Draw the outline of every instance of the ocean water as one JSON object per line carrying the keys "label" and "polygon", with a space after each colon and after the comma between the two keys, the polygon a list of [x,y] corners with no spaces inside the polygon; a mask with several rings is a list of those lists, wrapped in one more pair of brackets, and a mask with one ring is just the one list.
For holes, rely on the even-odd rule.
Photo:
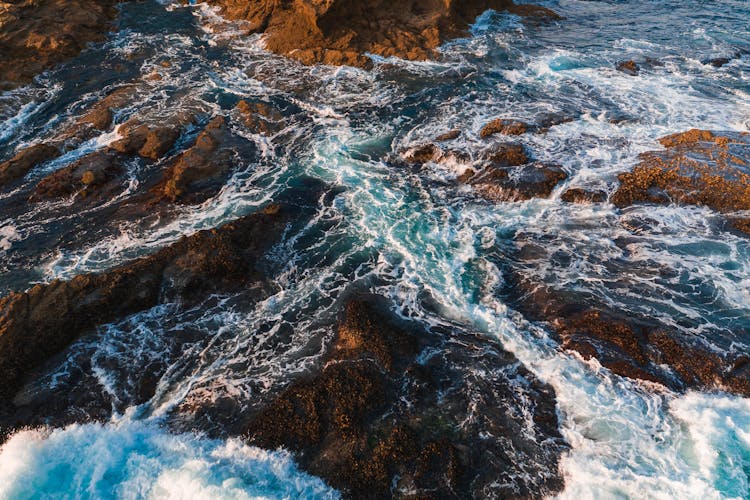
{"label": "ocean water", "polygon": [[[158,70],[163,79],[147,83],[120,117],[185,109],[206,115],[229,109],[238,98],[256,99],[282,108],[286,127],[269,138],[238,130],[254,147],[218,194],[201,205],[180,207],[173,214],[136,221],[112,219],[110,209],[118,200],[79,210],[64,201],[18,208],[13,193],[0,193],[0,294],[50,280],[105,269],[160,248],[195,230],[213,227],[257,209],[309,176],[343,188],[330,200],[321,202],[312,220],[271,251],[266,263],[282,291],[251,307],[241,297],[215,297],[189,312],[164,305],[103,327],[74,344],[23,392],[29,401],[56,390],[91,392],[111,406],[112,419],[106,423],[19,432],[0,449],[0,498],[217,498],[326,498],[338,496],[320,480],[300,472],[285,451],[261,451],[224,436],[231,423],[175,414],[180,407],[221,404],[239,408],[264,397],[321,357],[329,332],[320,326],[334,316],[342,298],[352,289],[368,289],[390,298],[395,312],[426,324],[480,333],[496,340],[556,391],[562,433],[572,447],[559,465],[566,484],[560,498],[750,498],[750,401],[724,393],[674,393],[660,386],[627,380],[558,347],[544,325],[526,321],[503,296],[503,266],[519,266],[512,256],[523,243],[538,243],[548,255],[523,266],[523,272],[558,290],[581,292],[622,311],[653,316],[718,351],[747,352],[750,332],[750,240],[728,231],[718,214],[697,207],[636,207],[621,211],[609,204],[573,205],[558,200],[565,186],[615,190],[617,174],[631,169],[642,152],[658,149],[657,137],[694,128],[748,132],[750,120],[750,4],[743,1],[656,0],[610,1],[557,0],[543,3],[566,17],[558,22],[525,21],[509,14],[488,12],[478,18],[469,37],[445,44],[438,62],[378,60],[372,73],[350,68],[304,67],[264,51],[260,37],[241,37],[235,26],[220,21],[211,9],[149,1],[124,5],[117,32],[73,61],[40,77],[30,86],[0,95],[0,154],[7,157],[17,148],[46,136],[112,87]],[[548,199],[492,205],[452,182],[491,146],[477,134],[495,116],[533,121],[551,113],[566,119],[545,132],[519,137],[538,160],[559,163],[570,176]],[[392,160],[398,153],[456,127],[464,133],[448,146],[466,154],[466,159],[427,165],[416,172]],[[26,184],[117,138],[105,133],[29,174]],[[648,61],[637,78],[614,70],[615,63],[629,59]],[[156,379],[154,394],[145,401],[137,395],[146,375]],[[134,190],[149,167],[136,162],[128,168]],[[728,56],[732,61],[718,69],[705,61]]]}

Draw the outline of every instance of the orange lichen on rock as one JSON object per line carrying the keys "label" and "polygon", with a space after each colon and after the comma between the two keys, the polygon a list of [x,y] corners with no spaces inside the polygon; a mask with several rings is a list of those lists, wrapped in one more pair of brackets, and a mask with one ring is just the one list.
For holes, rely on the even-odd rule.
{"label": "orange lichen on rock", "polygon": [[539,6],[515,6],[511,0],[408,0],[404,2],[394,2],[383,0],[299,0],[295,2],[280,2],[276,0],[249,2],[242,0],[207,0],[211,4],[221,7],[221,13],[227,18],[247,21],[251,32],[265,32],[265,48],[308,64],[318,63],[369,67],[372,63],[367,54],[374,54],[386,57],[395,56],[412,60],[423,60],[433,56],[438,46],[445,40],[465,35],[468,27],[478,15],[489,9],[509,10],[523,16],[559,18],[553,11]]}
{"label": "orange lichen on rock", "polygon": [[[747,134],[717,134],[707,131],[694,129],[684,133],[671,135],[660,139],[660,143],[666,147],[666,151],[645,153],[641,157],[641,162],[630,172],[619,175],[620,186],[612,197],[612,203],[621,208],[637,203],[677,203],[689,205],[706,206],[721,213],[730,214],[734,212],[750,210],[750,177],[747,160],[750,156],[750,141]],[[736,227],[747,227],[741,221]]]}

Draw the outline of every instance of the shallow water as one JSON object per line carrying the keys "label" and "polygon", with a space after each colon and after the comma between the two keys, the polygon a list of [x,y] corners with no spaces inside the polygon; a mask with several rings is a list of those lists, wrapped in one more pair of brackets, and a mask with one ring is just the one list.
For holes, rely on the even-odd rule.
{"label": "shallow water", "polygon": [[[133,113],[188,108],[205,118],[243,98],[272,103],[284,111],[287,127],[273,137],[248,136],[252,151],[219,194],[199,206],[179,208],[169,219],[113,220],[107,204],[70,211],[67,202],[18,206],[10,192],[0,196],[0,294],[57,278],[106,269],[159,248],[198,229],[212,227],[253,211],[310,176],[344,188],[333,200],[321,201],[314,219],[272,250],[264,265],[273,270],[282,291],[251,307],[240,297],[213,297],[199,308],[182,312],[165,305],[102,328],[76,343],[24,392],[31,401],[61,387],[106,398],[114,416],[110,423],[17,434],[0,451],[0,497],[68,496],[179,497],[185,493],[212,499],[220,488],[231,497],[323,497],[335,495],[323,483],[296,470],[287,454],[257,451],[227,437],[233,424],[174,416],[176,407],[206,403],[254,404],[320,358],[329,333],[323,326],[351,290],[371,289],[390,298],[400,315],[494,338],[556,390],[563,434],[573,447],[560,464],[566,480],[565,498],[750,498],[750,401],[725,394],[677,393],[620,378],[557,347],[544,326],[525,321],[503,298],[503,266],[517,266],[556,289],[575,291],[626,312],[648,314],[719,351],[746,351],[750,342],[750,240],[729,231],[711,210],[692,207],[638,207],[620,211],[608,204],[576,206],[558,200],[565,186],[615,189],[616,174],[630,169],[641,152],[658,149],[657,137],[693,128],[746,131],[750,122],[750,5],[740,1],[561,1],[544,3],[566,17],[565,21],[538,24],[505,14],[486,13],[478,19],[469,38],[447,43],[438,62],[379,61],[372,73],[346,68],[304,67],[265,52],[257,37],[239,38],[232,26],[204,27],[215,15],[209,10],[148,1],[123,5],[119,29],[110,39],[25,88],[0,95],[0,156],[5,158],[22,145],[46,137],[111,87],[158,69],[164,79],[148,83],[118,122]],[[467,165],[430,164],[416,173],[389,160],[388,156],[456,127],[465,132],[451,146],[477,160],[488,144],[477,137],[482,126],[499,115],[532,121],[550,112],[571,120],[520,138],[539,160],[561,164],[570,177],[549,199],[490,205],[449,182]],[[106,134],[29,174],[26,185],[114,138]],[[618,60],[655,59],[636,79],[613,69]],[[538,242],[548,255],[529,263],[514,260],[519,245]],[[137,390],[147,372],[157,377],[155,396],[140,401]],[[150,172],[136,161],[129,170],[135,185]],[[719,69],[701,61],[743,53]]]}

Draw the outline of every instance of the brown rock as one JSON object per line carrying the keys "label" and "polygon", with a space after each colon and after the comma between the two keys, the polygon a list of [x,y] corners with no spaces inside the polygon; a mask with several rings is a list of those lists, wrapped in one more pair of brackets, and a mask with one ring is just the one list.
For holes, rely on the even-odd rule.
{"label": "brown rock", "polygon": [[213,292],[234,290],[247,284],[263,281],[263,276],[255,267],[256,261],[278,238],[294,213],[292,208],[284,207],[272,213],[255,213],[216,229],[203,231],[184,238],[156,253],[103,273],[78,276],[69,281],[59,281],[35,286],[25,293],[12,293],[0,300],[0,401],[12,398],[27,375],[47,359],[64,348],[78,336],[97,326],[154,306],[163,301],[180,301],[192,303]]}
{"label": "brown rock", "polygon": [[[585,359],[594,359],[613,372],[624,377],[658,383],[678,392],[688,389],[709,390],[723,390],[747,396],[750,392],[750,372],[747,368],[747,357],[740,354],[720,354],[709,347],[653,318],[624,314],[604,304],[582,296],[574,292],[558,291],[547,285],[515,272],[510,272],[507,277],[507,286],[515,306],[530,319],[547,321],[557,335],[562,348],[578,352]],[[547,253],[536,254],[532,249],[519,256],[524,259],[547,259]]]}
{"label": "brown rock", "polygon": [[147,134],[143,145],[137,153],[142,157],[156,161],[169,151],[173,146],[179,137],[180,133],[179,129],[169,126],[164,127],[154,127],[150,128]]}
{"label": "brown rock", "polygon": [[601,190],[589,190],[581,188],[570,188],[561,195],[561,200],[570,203],[588,204],[593,203],[601,203],[607,201],[607,193]]}
{"label": "brown rock", "polygon": [[70,196],[76,194],[86,197],[95,193],[100,196],[113,193],[121,187],[122,176],[124,172],[118,157],[112,151],[97,151],[83,157],[69,165],[56,171],[44,178],[39,182],[30,198],[31,202],[37,202],[50,199]]}
{"label": "brown rock", "polygon": [[21,150],[11,159],[0,164],[0,187],[23,177],[32,169],[37,165],[58,157],[61,153],[57,147],[42,143],[30,146]]}
{"label": "brown rock", "polygon": [[435,138],[435,141],[441,142],[445,141],[449,141],[457,139],[461,135],[461,131],[456,129],[452,130],[442,134]]}
{"label": "brown rock", "polygon": [[19,0],[0,4],[0,85],[0,89],[8,89],[30,82],[34,76],[64,60],[73,57],[86,47],[89,42],[103,40],[116,14],[116,0],[67,0],[63,2],[56,0]]}
{"label": "brown rock", "polygon": [[640,71],[639,65],[632,60],[630,60],[621,62],[616,65],[616,69],[621,72],[625,73],[632,76],[637,76]]}
{"label": "brown rock", "polygon": [[429,144],[419,145],[406,150],[402,154],[402,156],[406,162],[416,164],[423,164],[428,162],[437,160],[442,154],[442,150],[434,144],[428,143]]}
{"label": "brown rock", "polygon": [[284,128],[283,117],[281,113],[276,109],[267,104],[258,102],[250,103],[244,100],[240,100],[235,108],[239,113],[243,124],[254,133],[265,135],[272,135],[278,132]]}
{"label": "brown rock", "polygon": [[499,145],[494,148],[488,158],[492,165],[498,167],[510,167],[523,165],[528,163],[531,161],[524,146],[517,143],[505,143]]}
{"label": "brown rock", "polygon": [[264,32],[266,47],[271,51],[291,57],[305,64],[319,63],[368,67],[372,64],[366,53],[420,60],[433,56],[436,49],[444,40],[464,35],[469,25],[480,14],[488,9],[511,10],[520,15],[558,17],[550,10],[532,6],[515,6],[511,0],[447,0],[439,2],[428,0],[411,0],[398,4],[384,0],[370,0],[354,2],[350,0],[302,0],[292,3],[264,0],[250,3],[239,0],[208,0],[211,4],[220,6],[225,17],[248,21],[251,32]]}
{"label": "brown rock", "polygon": [[[750,210],[750,174],[746,173],[750,154],[750,135],[737,133],[719,134],[696,129],[686,132],[665,137],[659,140],[667,149],[641,155],[641,161],[632,171],[619,175],[620,185],[612,197],[612,202],[619,207],[626,207],[636,203],[652,203],[659,204],[676,203],[709,207],[722,213]],[[742,228],[745,224],[740,220],[737,227]]]}
{"label": "brown rock", "polygon": [[154,191],[158,195],[173,202],[204,198],[212,193],[217,184],[224,178],[231,168],[231,159],[229,151],[221,149],[221,145],[226,141],[230,134],[224,118],[219,116],[210,121],[198,136],[194,145],[178,156],[173,165],[166,170],[162,180],[156,187]]}
{"label": "brown rock", "polygon": [[[540,383],[509,354],[484,339],[470,336],[453,337],[449,332],[437,335],[418,329],[412,332],[377,310],[377,297],[350,302],[324,364],[318,371],[296,381],[251,420],[245,431],[251,443],[267,448],[283,447],[297,453],[300,465],[352,498],[418,497],[453,498],[457,491],[468,497],[542,496],[559,490],[563,484],[556,471],[560,454],[566,447],[560,437],[551,388]],[[532,406],[533,424],[529,424],[514,408],[517,398]]]}
{"label": "brown rock", "polygon": [[531,127],[529,124],[518,120],[510,119],[496,119],[484,126],[480,133],[481,137],[485,138],[498,133],[505,135],[521,135],[526,133]]}
{"label": "brown rock", "polygon": [[482,175],[474,177],[470,182],[476,192],[485,198],[495,202],[518,201],[528,200],[532,198],[544,198],[549,197],[554,189],[559,183],[568,177],[559,165],[537,163],[533,163],[516,167],[490,167]]}
{"label": "brown rock", "polygon": [[112,124],[113,114],[113,110],[123,107],[132,99],[137,89],[135,85],[130,84],[119,87],[111,92],[103,99],[95,104],[85,113],[78,120],[72,130],[64,135],[79,135],[81,127],[89,127],[98,130],[107,130]]}

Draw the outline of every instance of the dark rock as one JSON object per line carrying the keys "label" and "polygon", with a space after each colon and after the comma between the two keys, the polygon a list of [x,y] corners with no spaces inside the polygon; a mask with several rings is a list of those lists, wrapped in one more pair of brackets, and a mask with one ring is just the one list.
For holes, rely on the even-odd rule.
{"label": "dark rock", "polygon": [[481,0],[436,2],[429,0],[411,0],[398,4],[384,0],[353,1],[349,0],[303,0],[294,4],[280,3],[274,0],[264,0],[250,3],[238,0],[208,0],[209,4],[221,6],[224,17],[249,21],[250,32],[265,32],[265,44],[269,50],[295,59],[305,64],[349,65],[370,68],[371,60],[364,54],[375,54],[386,57],[393,56],[415,60],[427,59],[435,54],[435,50],[445,40],[465,35],[468,27],[478,15],[489,9],[509,10],[523,16],[559,18],[553,11],[542,7],[529,5],[515,6],[511,0]]}
{"label": "dark rock", "polygon": [[284,128],[284,118],[280,111],[267,104],[259,102],[249,103],[243,99],[237,103],[236,109],[240,115],[242,124],[254,133],[270,136],[276,134]]}
{"label": "dark rock", "polygon": [[435,141],[441,142],[445,141],[449,141],[457,139],[461,135],[461,131],[456,129],[452,130],[442,134],[435,138]]}
{"label": "dark rock", "polygon": [[[528,319],[547,322],[555,333],[563,349],[576,351],[585,359],[595,359],[603,366],[615,373],[628,378],[658,383],[676,391],[691,389],[706,390],[723,390],[746,396],[750,393],[750,371],[746,369],[747,356],[739,353],[719,353],[690,335],[686,335],[653,318],[620,312],[606,304],[575,292],[561,291],[518,272],[508,270],[506,285],[511,301]],[[519,258],[535,260],[548,258],[546,252],[536,253],[531,249],[518,254]]]}
{"label": "dark rock", "polygon": [[495,134],[512,135],[522,135],[529,131],[532,127],[527,123],[513,119],[495,119],[483,127],[480,133],[481,137],[485,138]]}
{"label": "dark rock", "polygon": [[56,171],[44,178],[39,182],[29,200],[35,202],[57,198],[65,197],[77,194],[83,199],[95,194],[101,197],[113,193],[121,188],[121,183],[124,172],[119,156],[110,151],[97,151],[86,156],[63,168]]}
{"label": "dark rock", "polygon": [[282,446],[296,453],[301,466],[353,498],[423,497],[438,498],[487,497],[539,497],[559,491],[563,484],[556,465],[566,446],[559,433],[553,390],[540,382],[513,357],[493,343],[479,337],[432,333],[401,323],[377,311],[378,298],[369,297],[349,303],[335,339],[320,370],[292,383],[276,400],[258,413],[246,428],[249,442],[272,450]]}
{"label": "dark rock", "polygon": [[539,197],[545,198],[550,196],[555,187],[562,181],[566,179],[567,175],[561,167],[557,165],[540,163],[533,163],[516,167],[489,167],[483,174],[473,177],[470,182],[476,192],[483,197],[496,202],[521,201]]}
{"label": "dark rock", "polygon": [[588,204],[589,203],[601,203],[607,201],[607,193],[601,190],[590,190],[582,188],[570,188],[561,195],[561,200],[570,203]]}
{"label": "dark rock", "polygon": [[[103,273],[78,276],[69,281],[58,281],[36,286],[24,293],[12,293],[0,300],[0,401],[10,401],[27,375],[79,336],[97,326],[154,306],[165,301],[192,304],[215,292],[226,292],[265,282],[256,262],[280,236],[287,225],[300,211],[286,205],[250,215],[216,229],[202,231],[186,237],[156,253]],[[263,286],[256,286],[259,295],[263,295]]]}
{"label": "dark rock", "polygon": [[175,161],[166,171],[161,182],[153,190],[158,197],[174,202],[191,202],[205,199],[212,195],[225,179],[231,168],[231,152],[222,146],[228,140],[230,133],[223,117],[219,116],[210,121],[198,136],[194,145],[179,155]]}
{"label": "dark rock", "polygon": [[616,65],[616,69],[621,72],[625,73],[631,76],[637,76],[640,71],[640,67],[637,63],[631,60],[621,62]]}
{"label": "dark rock", "polygon": [[[689,131],[664,137],[659,141],[667,150],[641,154],[641,162],[630,172],[619,175],[620,186],[610,200],[617,206],[622,208],[638,203],[666,204],[671,203],[706,206],[722,213],[729,213],[750,210],[750,174],[747,166],[750,159],[750,134],[744,133],[715,134],[709,131],[693,129]],[[746,218],[735,221],[736,227],[743,230],[747,225]]]}
{"label": "dark rock", "polygon": [[488,159],[494,167],[511,167],[523,165],[529,163],[531,160],[524,146],[517,143],[504,143],[495,147],[489,155]]}
{"label": "dark rock", "polygon": [[20,151],[11,159],[0,164],[0,187],[23,177],[32,169],[37,165],[58,157],[61,153],[59,149],[53,146],[42,143],[25,148]]}
{"label": "dark rock", "polygon": [[442,154],[442,150],[437,145],[430,143],[422,145],[416,146],[407,150],[402,153],[402,157],[406,162],[416,164],[422,164],[437,160]]}

